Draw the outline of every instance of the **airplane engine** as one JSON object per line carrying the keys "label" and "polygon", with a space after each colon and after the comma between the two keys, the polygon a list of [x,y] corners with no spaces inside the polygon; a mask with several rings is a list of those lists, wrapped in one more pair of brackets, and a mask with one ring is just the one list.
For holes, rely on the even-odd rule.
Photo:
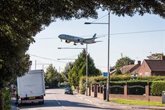
{"label": "airplane engine", "polygon": [[66,43],[70,43],[70,41],[69,40],[65,40]]}
{"label": "airplane engine", "polygon": [[78,42],[82,45],[83,45],[83,40],[81,39],[77,39]]}

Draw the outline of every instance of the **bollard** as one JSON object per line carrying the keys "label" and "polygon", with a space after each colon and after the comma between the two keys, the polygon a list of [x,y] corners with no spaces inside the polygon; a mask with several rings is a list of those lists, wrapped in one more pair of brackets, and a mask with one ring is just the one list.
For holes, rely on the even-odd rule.
{"label": "bollard", "polygon": [[162,91],[162,104],[165,104],[165,91]]}
{"label": "bollard", "polygon": [[106,100],[106,85],[104,85],[103,88],[103,99]]}

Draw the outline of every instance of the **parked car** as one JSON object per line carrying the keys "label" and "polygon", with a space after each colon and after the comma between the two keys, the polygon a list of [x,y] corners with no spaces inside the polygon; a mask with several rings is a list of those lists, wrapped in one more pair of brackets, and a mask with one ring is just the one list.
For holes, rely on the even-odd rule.
{"label": "parked car", "polygon": [[71,87],[66,87],[65,90],[65,94],[72,94],[73,96],[73,89],[72,91]]}

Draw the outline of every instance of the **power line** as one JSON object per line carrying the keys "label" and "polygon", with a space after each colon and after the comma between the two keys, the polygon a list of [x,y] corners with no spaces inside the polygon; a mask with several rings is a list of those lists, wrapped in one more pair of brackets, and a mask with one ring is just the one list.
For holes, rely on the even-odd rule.
{"label": "power line", "polygon": [[[165,30],[149,30],[145,31],[141,31],[127,32],[119,33],[115,33],[109,34],[112,36],[118,35],[131,34],[137,34],[146,33],[159,32],[165,32]],[[104,36],[105,38],[107,34],[102,34],[104,35],[98,35],[100,36]]]}
{"label": "power line", "polygon": [[[161,30],[151,30],[141,31],[127,32],[119,33],[115,33],[109,34],[112,36],[119,35],[123,35],[126,34],[124,35],[131,34],[140,34],[147,33],[160,32],[165,32],[165,30],[163,29]],[[40,39],[44,40],[47,39],[58,39],[56,38],[52,38],[54,37],[50,38],[52,37],[48,38],[37,38]],[[103,35],[98,35],[101,36],[106,37],[107,34],[101,34]],[[97,37],[100,38],[102,37]]]}
{"label": "power line", "polygon": [[165,30],[149,30],[145,31],[137,31],[131,32],[119,33],[113,33],[109,35],[115,35],[128,34],[136,34],[140,33],[138,34],[142,33],[146,33],[157,32],[161,32],[165,31]]}
{"label": "power line", "polygon": [[66,62],[57,60],[50,58],[39,56],[31,54],[29,55],[31,56],[43,59],[53,61],[63,63],[68,63]]}
{"label": "power line", "polygon": [[92,23],[93,23],[109,15],[107,14],[105,15],[104,15],[101,17],[91,22]]}
{"label": "power line", "polygon": [[37,41],[38,39],[40,40],[44,40],[55,39],[59,39],[57,38],[51,37],[45,38],[47,37],[43,38],[45,37],[41,38],[36,38]]}

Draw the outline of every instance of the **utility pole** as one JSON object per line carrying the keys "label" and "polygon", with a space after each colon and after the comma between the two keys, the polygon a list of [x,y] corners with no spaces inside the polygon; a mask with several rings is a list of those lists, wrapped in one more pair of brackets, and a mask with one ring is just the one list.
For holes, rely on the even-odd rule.
{"label": "utility pole", "polygon": [[108,73],[107,78],[107,83],[106,96],[106,101],[109,101],[109,94],[110,90],[109,89],[110,75],[110,10],[108,13],[108,58],[107,69]]}
{"label": "utility pole", "polygon": [[86,44],[86,50],[85,48],[86,52],[86,96],[88,96],[88,44]]}
{"label": "utility pole", "polygon": [[106,23],[102,23],[88,22],[83,23],[86,24],[104,24],[108,25],[108,55],[107,58],[108,56],[107,60],[108,58],[107,62],[108,60],[107,65],[107,70],[108,74],[107,77],[106,90],[106,101],[109,101],[109,93],[110,89],[109,91],[110,76],[110,11],[109,9],[108,16],[108,22]]}

